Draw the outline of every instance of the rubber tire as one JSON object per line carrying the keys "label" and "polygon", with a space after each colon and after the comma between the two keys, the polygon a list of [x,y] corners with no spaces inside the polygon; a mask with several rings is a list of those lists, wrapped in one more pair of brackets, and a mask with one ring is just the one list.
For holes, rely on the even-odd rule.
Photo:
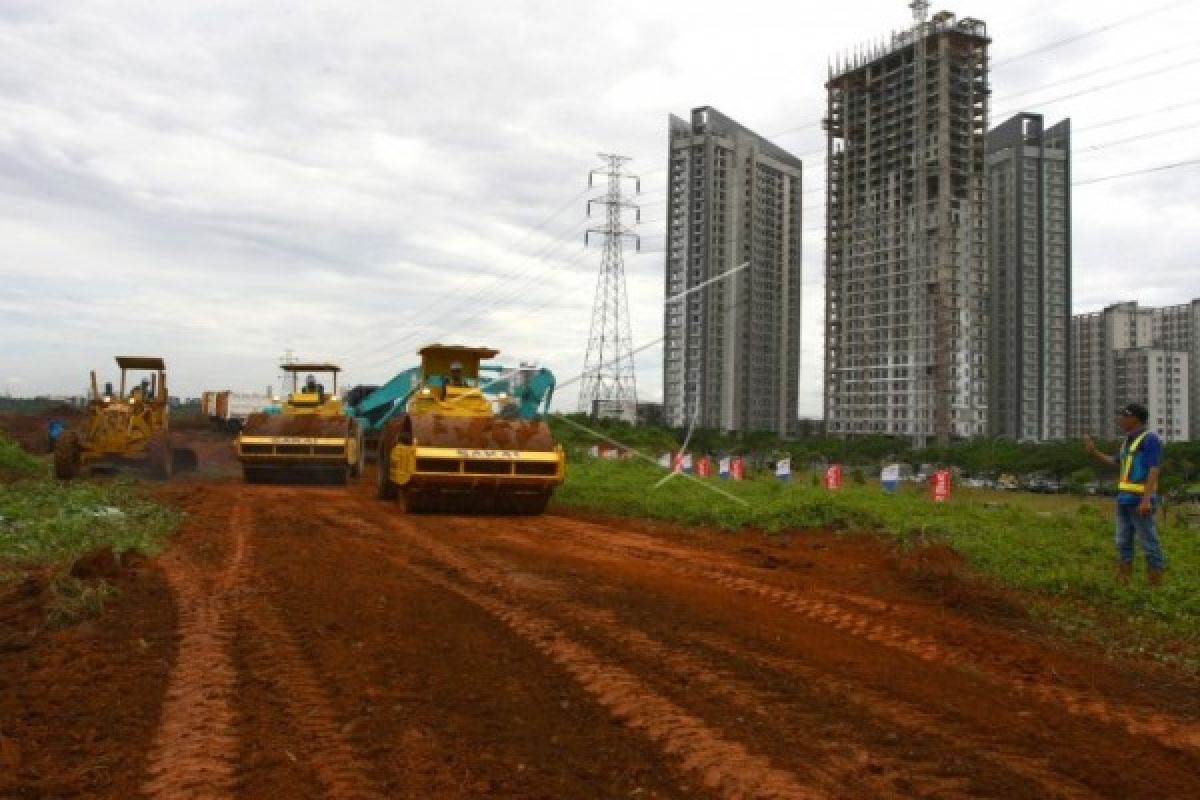
{"label": "rubber tire", "polygon": [[169,434],[164,431],[153,435],[149,440],[146,449],[148,466],[153,477],[162,480],[170,480],[173,474],[174,460]]}
{"label": "rubber tire", "polygon": [[391,451],[394,446],[394,436],[386,435],[381,438],[377,466],[377,497],[382,500],[389,501],[397,501],[399,494],[399,487],[391,481],[389,474],[390,468]]}
{"label": "rubber tire", "polygon": [[173,471],[177,473],[182,472],[190,472],[198,470],[198,457],[196,451],[190,448],[179,448],[172,451],[173,465]]}
{"label": "rubber tire", "polygon": [[512,502],[513,513],[522,516],[536,516],[544,513],[551,496],[551,492],[540,492],[532,494],[513,495]]}
{"label": "rubber tire", "polygon": [[80,457],[80,446],[78,436],[75,432],[64,431],[57,439],[54,451],[54,471],[55,477],[61,480],[71,480],[78,476],[81,468]]}
{"label": "rubber tire", "polygon": [[362,430],[356,426],[357,452],[357,458],[354,464],[350,466],[350,477],[357,478],[363,474],[365,462],[365,452],[364,448],[365,442]]}
{"label": "rubber tire", "polygon": [[435,493],[427,491],[414,491],[410,489],[398,490],[399,503],[404,513],[411,514],[421,514],[436,510],[438,505]]}

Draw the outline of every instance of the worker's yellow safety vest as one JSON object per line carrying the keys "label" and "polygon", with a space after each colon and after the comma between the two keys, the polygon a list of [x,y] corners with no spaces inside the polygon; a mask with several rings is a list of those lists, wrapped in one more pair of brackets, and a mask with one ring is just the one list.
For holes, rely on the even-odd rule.
{"label": "worker's yellow safety vest", "polygon": [[1141,443],[1149,431],[1144,431],[1131,444],[1122,448],[1121,470],[1118,486],[1118,491],[1136,494],[1145,494],[1145,484],[1128,480],[1134,466],[1134,458]]}

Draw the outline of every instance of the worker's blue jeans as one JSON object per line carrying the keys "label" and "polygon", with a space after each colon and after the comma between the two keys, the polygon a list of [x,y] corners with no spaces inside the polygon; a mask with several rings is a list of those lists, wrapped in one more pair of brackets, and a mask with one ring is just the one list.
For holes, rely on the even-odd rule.
{"label": "worker's blue jeans", "polygon": [[[1117,504],[1116,536],[1115,537],[1119,560],[1124,563],[1132,563],[1134,558],[1134,540],[1135,536],[1141,543],[1148,568],[1161,571],[1166,565],[1157,533],[1155,519],[1156,514],[1142,515],[1137,504]],[[1157,513],[1158,504],[1154,503],[1154,508]]]}

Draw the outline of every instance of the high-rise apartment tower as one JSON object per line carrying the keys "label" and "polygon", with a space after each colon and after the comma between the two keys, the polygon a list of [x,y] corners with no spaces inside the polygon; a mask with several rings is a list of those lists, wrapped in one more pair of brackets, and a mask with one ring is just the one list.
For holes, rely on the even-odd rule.
{"label": "high-rise apartment tower", "polygon": [[1197,430],[1189,423],[1195,412],[1192,374],[1196,360],[1196,326],[1200,324],[1200,299],[1189,304],[1162,308],[1141,307],[1134,301],[1115,304],[1096,312],[1072,316],[1072,335],[1070,436],[1079,437],[1086,435],[1114,437],[1120,434],[1116,412],[1127,402],[1145,403],[1150,413],[1150,426],[1168,442],[1194,439]]}
{"label": "high-rise apartment tower", "polygon": [[664,331],[664,413],[666,424],[676,427],[696,426],[729,432],[770,431],[782,436],[794,434],[798,414],[800,358],[802,161],[708,106],[693,110],[690,121],[671,115],[669,123],[669,160]]}
{"label": "high-rise apartment tower", "polygon": [[987,139],[990,196],[990,346],[988,367],[990,435],[1028,441],[1059,440],[1068,436],[1071,296],[1071,215],[1070,120],[1044,130],[1042,115],[1021,112],[990,132]]}
{"label": "high-rise apartment tower", "polygon": [[827,87],[827,169],[825,414],[828,433],[848,435],[885,434],[908,436],[920,444],[981,435],[987,432],[987,218],[986,143],[989,93],[987,36],[984,22],[941,12],[926,20],[924,3],[915,3],[915,26],[832,66]]}
{"label": "high-rise apartment tower", "polygon": [[1192,440],[1200,440],[1200,297],[1187,303],[1156,309],[1154,320],[1154,340],[1167,350],[1188,353],[1188,375],[1189,379],[1188,400],[1188,429]]}

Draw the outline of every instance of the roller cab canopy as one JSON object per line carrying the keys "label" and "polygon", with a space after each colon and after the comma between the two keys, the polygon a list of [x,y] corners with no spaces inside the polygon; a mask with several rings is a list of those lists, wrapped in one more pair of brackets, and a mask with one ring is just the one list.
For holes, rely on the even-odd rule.
{"label": "roller cab canopy", "polygon": [[461,363],[463,378],[478,381],[480,361],[493,358],[500,352],[493,348],[435,344],[430,344],[417,351],[422,359],[422,367],[423,377],[427,379],[435,375],[444,376],[449,374],[451,364],[456,361]]}
{"label": "roller cab canopy", "polygon": [[115,360],[118,366],[122,369],[132,369],[165,371],[165,361],[160,357],[128,356],[117,356]]}
{"label": "roller cab canopy", "polygon": [[[338,374],[342,371],[340,366],[330,363],[300,362],[302,363],[289,363],[281,364],[281,368],[284,372],[293,374],[293,394],[297,394],[299,390],[299,374],[304,373],[333,374],[333,395],[337,394]],[[317,403],[324,402],[317,399]]]}
{"label": "roller cab canopy", "polygon": [[342,371],[340,367],[334,364],[326,363],[287,363],[281,365],[281,369],[286,372],[296,373],[301,372],[308,372],[337,373]]}

